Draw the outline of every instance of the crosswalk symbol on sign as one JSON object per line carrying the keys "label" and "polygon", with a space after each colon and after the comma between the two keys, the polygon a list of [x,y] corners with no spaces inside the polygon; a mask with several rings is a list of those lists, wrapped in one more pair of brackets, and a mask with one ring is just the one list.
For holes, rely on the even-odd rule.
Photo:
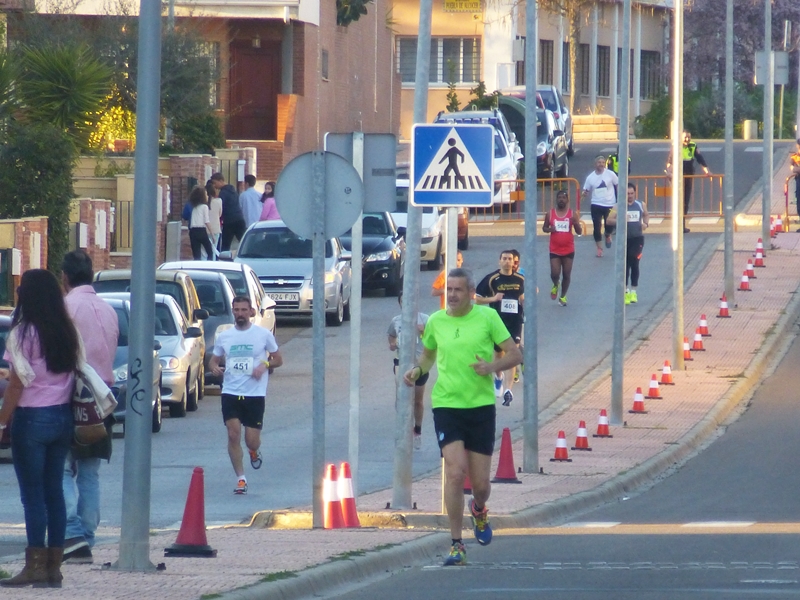
{"label": "crosswalk symbol on sign", "polygon": [[[434,127],[432,135],[424,134],[421,148],[419,138],[419,129],[415,130],[414,163],[412,167],[412,200],[416,205],[490,206],[493,198],[493,185],[491,177],[491,163],[493,156],[493,129],[492,125],[446,126],[425,126],[425,132]],[[477,154],[482,161],[482,169],[473,156]],[[423,170],[417,170],[423,161],[427,163]]]}

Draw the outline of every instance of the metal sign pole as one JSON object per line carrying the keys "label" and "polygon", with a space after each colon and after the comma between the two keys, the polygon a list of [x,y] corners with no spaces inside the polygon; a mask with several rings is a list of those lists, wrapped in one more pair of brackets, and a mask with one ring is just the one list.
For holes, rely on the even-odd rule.
{"label": "metal sign pole", "polygon": [[672,156],[672,218],[673,280],[673,340],[674,364],[676,369],[684,370],[683,347],[684,324],[683,319],[683,287],[684,283],[683,258],[683,222],[684,218],[683,199],[683,171],[682,148],[683,114],[683,23],[684,8],[683,2],[676,2],[674,9],[673,68],[673,85]]}
{"label": "metal sign pole", "polygon": [[[350,331],[350,392],[348,454],[351,469],[352,481],[354,495],[358,497],[359,439],[360,415],[360,371],[361,363],[360,358],[361,344],[362,306],[363,228],[361,213],[351,229],[351,271],[352,275],[351,284],[350,309],[351,314]],[[352,133],[353,165],[363,181],[364,177],[364,132],[359,132]]]}
{"label": "metal sign pole", "polygon": [[314,227],[314,234],[312,240],[313,264],[313,301],[312,312],[313,337],[312,364],[316,366],[313,370],[312,397],[312,508],[313,512],[312,523],[313,528],[320,528],[324,527],[323,485],[322,481],[325,464],[325,242],[325,213],[326,209],[325,194],[325,161],[323,152],[312,152],[312,185],[313,207],[312,216]]}
{"label": "metal sign pole", "polygon": [[724,175],[724,288],[727,301],[731,306],[735,306],[735,288],[733,250],[733,218],[734,214],[733,163],[733,131],[734,127],[733,116],[733,17],[733,0],[727,0],[726,13],[726,68],[725,91],[725,146]]}
{"label": "metal sign pole", "polygon": [[115,569],[131,571],[148,571],[155,568],[150,561],[149,535],[151,476],[151,414],[153,355],[153,323],[155,318],[156,206],[154,195],[157,173],[160,101],[161,7],[159,3],[142,1],[140,10],[138,48],[137,119],[136,132],[137,152],[135,168],[134,211],[134,238],[131,277],[131,321],[142,325],[130,328],[129,387],[122,497],[123,501],[119,554]]}
{"label": "metal sign pole", "polygon": [[765,246],[769,248],[770,236],[770,215],[772,192],[773,158],[774,94],[775,64],[775,55],[772,49],[772,0],[766,0],[765,4],[764,17],[764,50],[766,54],[766,73],[764,85],[763,101],[764,105],[763,116],[764,121],[762,167],[763,175],[762,215],[762,236]]}

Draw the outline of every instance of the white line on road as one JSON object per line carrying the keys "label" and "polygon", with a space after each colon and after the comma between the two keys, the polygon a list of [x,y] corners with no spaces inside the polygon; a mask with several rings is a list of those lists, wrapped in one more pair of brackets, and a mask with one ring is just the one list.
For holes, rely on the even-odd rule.
{"label": "white line on road", "polygon": [[759,146],[747,146],[744,151],[747,152],[756,152],[758,153],[763,152],[763,147]]}

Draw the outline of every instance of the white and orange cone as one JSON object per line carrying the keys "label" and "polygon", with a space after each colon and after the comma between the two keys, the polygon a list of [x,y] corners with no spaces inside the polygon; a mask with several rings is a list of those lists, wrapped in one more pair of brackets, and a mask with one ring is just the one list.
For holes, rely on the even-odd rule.
{"label": "white and orange cone", "polygon": [[585,451],[590,451],[593,449],[589,446],[585,420],[581,420],[578,427],[577,432],[575,446],[572,447],[572,450]]}
{"label": "white and orange cone", "polygon": [[342,507],[339,499],[338,492],[337,470],[335,465],[329,464],[326,470],[326,474],[323,483],[324,523],[324,529],[337,529],[345,527],[344,518],[342,512]]}
{"label": "white and orange cone", "polygon": [[729,312],[729,308],[726,295],[727,294],[723,293],[720,303],[719,313],[716,318],[730,318],[731,316]]}
{"label": "white and orange cone", "polygon": [[661,399],[662,397],[659,387],[658,379],[656,374],[652,374],[651,380],[650,381],[648,394],[645,397],[648,399]]}
{"label": "white and orange cone", "polygon": [[361,526],[356,507],[356,502],[354,496],[350,466],[348,462],[342,462],[340,466],[340,473],[337,486],[337,492],[340,500],[344,523],[344,527],[349,528],[358,528]]}
{"label": "white and orange cone", "polygon": [[709,331],[707,319],[705,314],[701,314],[699,322],[699,328],[700,332],[703,337],[712,337]]}
{"label": "white and orange cone", "polygon": [[746,274],[747,274],[749,279],[754,279],[756,278],[753,264],[752,259],[748,259],[747,261]]}
{"label": "white and orange cone", "polygon": [[777,234],[784,231],[782,218],[781,215],[776,215],[775,220],[775,230],[776,236],[777,238]]}
{"label": "white and orange cone", "polygon": [[762,251],[757,251],[756,254],[755,258],[754,265],[756,268],[764,268],[765,266],[764,260],[765,254],[764,255]]}
{"label": "white and orange cone", "polygon": [[662,369],[662,374],[660,384],[663,385],[674,385],[670,361],[666,360]]}
{"label": "white and orange cone", "polygon": [[744,271],[741,280],[739,290],[740,291],[752,291],[750,287],[749,280],[748,276],[746,271]]}
{"label": "white and orange cone", "polygon": [[565,433],[563,430],[558,432],[558,436],[556,445],[554,458],[549,459],[552,462],[572,462],[572,459],[568,458],[568,453]]}
{"label": "white and orange cone", "polygon": [[683,350],[684,357],[684,361],[692,361],[693,359],[691,356],[690,350],[690,346],[687,337],[684,337]]}
{"label": "white and orange cone", "polygon": [[696,330],[692,346],[690,351],[705,351],[705,348],[703,346],[702,333],[701,335],[699,326]]}
{"label": "white and orange cone", "polygon": [[606,409],[601,409],[600,414],[598,420],[597,432],[592,436],[599,438],[609,438],[614,437],[610,433],[608,418]]}
{"label": "white and orange cone", "polygon": [[644,400],[641,388],[637,387],[634,397],[633,408],[627,412],[637,414],[646,414],[649,412],[645,408]]}
{"label": "white and orange cone", "polygon": [[766,255],[765,248],[764,250],[762,238],[758,238],[755,251],[753,255],[755,258],[759,252],[760,251],[763,257],[767,256]]}

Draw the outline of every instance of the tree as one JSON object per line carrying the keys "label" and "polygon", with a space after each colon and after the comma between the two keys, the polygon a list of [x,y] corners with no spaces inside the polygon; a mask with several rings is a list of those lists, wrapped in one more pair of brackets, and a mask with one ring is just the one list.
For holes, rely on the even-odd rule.
{"label": "tree", "polygon": [[360,17],[367,14],[366,4],[371,0],[336,0],[337,16],[337,25],[346,26],[355,21],[359,21]]}

